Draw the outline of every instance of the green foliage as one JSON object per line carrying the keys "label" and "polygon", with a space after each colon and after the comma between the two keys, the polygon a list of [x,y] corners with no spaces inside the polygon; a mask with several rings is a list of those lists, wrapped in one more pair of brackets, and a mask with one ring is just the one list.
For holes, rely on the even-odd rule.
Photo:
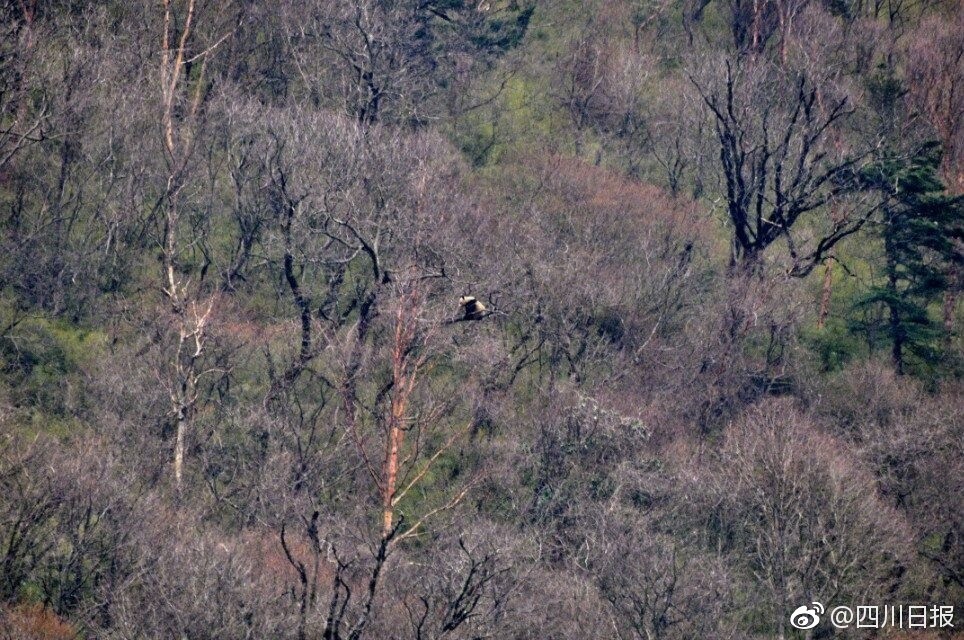
{"label": "green foliage", "polygon": [[838,318],[832,318],[827,321],[822,329],[816,328],[806,329],[803,334],[803,339],[810,349],[818,358],[822,371],[827,372],[837,371],[866,351],[865,345],[851,329],[845,320]]}
{"label": "green foliage", "polygon": [[867,78],[867,86],[870,102],[876,111],[887,114],[892,116],[900,106],[900,100],[906,93],[903,82],[882,63],[874,73]]}
{"label": "green foliage", "polygon": [[964,238],[964,199],[946,195],[937,174],[941,156],[939,145],[929,142],[908,159],[890,155],[865,171],[863,176],[868,188],[880,191],[887,197],[883,219],[877,228],[885,250],[880,280],[855,304],[859,307],[880,307],[886,310],[885,328],[875,327],[873,322],[854,322],[853,329],[866,333],[882,329],[891,345],[892,357],[898,372],[904,372],[907,355],[911,355],[918,369],[941,361],[943,331],[931,310],[939,301],[948,284],[948,273],[959,259],[954,244]]}
{"label": "green foliage", "polygon": [[[352,637],[773,637],[777,625],[760,548],[775,538],[800,543],[794,561],[827,558],[840,539],[874,547],[859,520],[882,510],[923,553],[905,563],[929,598],[957,554],[955,517],[931,508],[956,466],[951,427],[903,447],[958,398],[938,309],[961,243],[962,200],[947,196],[937,178],[940,150],[930,143],[909,156],[890,123],[906,123],[906,86],[869,51],[861,65],[849,64],[866,43],[851,0],[824,0],[778,28],[764,8],[760,50],[734,51],[749,5],[638,0],[431,0],[422,2],[285,1],[278,5],[200,3],[173,114],[178,139],[193,141],[183,168],[163,154],[158,57],[163,9],[110,1],[104,23],[79,2],[40,7],[31,27],[0,46],[13,99],[1,92],[0,191],[0,556],[23,560],[0,601],[0,612],[22,600],[52,606],[93,637],[335,637],[323,624],[331,595],[354,593],[342,611],[377,623]],[[720,150],[691,80],[709,59],[737,58],[749,68],[794,68],[819,90],[797,106],[804,119],[846,94],[855,114],[810,133],[828,139],[803,163],[817,163],[838,142],[849,151],[861,146],[865,112],[886,152],[860,174],[862,194],[829,173],[798,232],[779,238],[744,293],[726,270],[731,219],[720,215],[726,187],[710,170]],[[830,313],[819,329],[812,308],[769,270],[837,212],[836,203],[869,193],[868,206],[886,200],[883,215],[835,246]],[[381,575],[368,573],[379,543],[390,425],[400,425],[401,495],[393,507],[409,526],[431,513],[418,534],[401,540]],[[666,616],[694,607],[688,621],[656,631],[628,626],[600,588],[606,563],[641,580],[614,583],[645,610],[648,587],[666,588]],[[887,348],[916,376],[943,376],[928,407],[914,394],[888,419],[884,408],[908,389],[927,388],[872,359]],[[776,123],[795,95],[763,82],[745,106],[748,119]],[[483,298],[493,314],[480,322],[452,323],[459,294]],[[741,415],[775,401],[777,409],[748,436],[732,431]],[[474,628],[408,631],[407,622],[433,625],[447,606]],[[415,339],[393,341],[412,288],[423,305],[410,319]],[[813,26],[847,27],[847,46],[806,40]],[[893,381],[868,380],[866,397],[848,388],[869,359]],[[174,425],[185,424],[184,483],[173,476]],[[800,440],[767,441],[789,407],[807,413],[787,431]],[[859,557],[844,580],[871,590],[880,580]],[[185,293],[182,307],[166,291],[165,250]],[[464,571],[481,571],[490,546],[499,571],[475,588]],[[20,522],[31,525],[37,551],[13,549]],[[423,352],[430,357],[407,382],[395,367]],[[174,2],[173,48],[185,29],[185,2]],[[794,526],[765,530],[791,498]],[[886,432],[899,436],[891,450],[872,451]],[[768,157],[789,153],[804,140],[788,139]],[[184,102],[203,81],[197,113]],[[284,526],[293,551],[287,559],[278,544]],[[785,61],[775,55],[788,37],[796,37]],[[400,393],[410,393],[400,415],[390,413]],[[17,135],[29,131],[24,147],[7,156]],[[460,591],[480,608],[461,612]],[[369,584],[375,607],[360,606]],[[683,625],[706,620],[706,634]]]}
{"label": "green foliage", "polygon": [[75,413],[82,406],[84,399],[79,391],[82,381],[79,375],[84,367],[103,354],[107,341],[105,333],[77,327],[63,320],[50,320],[38,317],[28,317],[0,337],[0,354],[4,363],[0,372],[7,384],[14,390],[13,398],[15,405],[32,407],[35,412],[34,425],[41,430],[60,431],[54,423],[47,429],[43,425],[49,421],[57,423]]}
{"label": "green foliage", "polygon": [[[512,1],[505,14],[495,18],[485,20],[482,27],[474,34],[473,39],[476,46],[483,50],[493,52],[504,52],[518,46],[522,41],[527,31],[535,9],[535,4],[531,2],[522,2]],[[447,4],[465,4],[464,0],[448,0]],[[472,1],[472,5],[478,4]]]}
{"label": "green foliage", "polygon": [[475,112],[468,115],[458,123],[453,134],[456,143],[468,159],[477,167],[497,164],[505,158],[536,152],[547,144],[566,145],[569,139],[564,135],[566,118],[556,106],[544,99],[547,89],[546,78],[511,77],[502,87],[489,87],[488,92],[499,94],[493,113]]}

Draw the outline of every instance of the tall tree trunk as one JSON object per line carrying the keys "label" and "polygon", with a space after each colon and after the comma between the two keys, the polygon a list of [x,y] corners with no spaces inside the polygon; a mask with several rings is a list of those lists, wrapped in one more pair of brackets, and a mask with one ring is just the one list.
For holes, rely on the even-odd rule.
{"label": "tall tree trunk", "polygon": [[822,291],[819,309],[818,320],[817,325],[819,329],[823,329],[828,315],[831,301],[833,281],[832,276],[833,258],[828,257],[825,261],[825,269],[822,287]]}
{"label": "tall tree trunk", "polygon": [[960,280],[961,278],[960,274],[956,268],[952,268],[948,278],[949,282],[949,287],[944,293],[942,309],[942,314],[943,326],[945,334],[945,341],[949,342],[953,333],[957,307],[957,297],[961,284]]}
{"label": "tall tree trunk", "polygon": [[888,303],[890,336],[892,344],[891,355],[896,374],[900,376],[904,374],[904,365],[903,350],[905,339],[899,310],[896,301],[899,294],[898,285],[898,276],[892,226],[892,222],[885,233],[885,249],[887,256],[887,271],[888,281],[887,288],[891,298]]}
{"label": "tall tree trunk", "polygon": [[395,404],[393,400],[393,408],[386,449],[385,463],[385,485],[383,489],[383,536],[388,536],[392,532],[394,524],[394,500],[397,488],[398,468],[398,459],[402,438],[402,434],[400,421],[401,417],[395,415]]}
{"label": "tall tree trunk", "polygon": [[900,376],[904,375],[903,340],[899,314],[895,306],[890,306],[890,323],[892,338],[892,359],[895,369],[896,374]]}
{"label": "tall tree trunk", "polygon": [[400,450],[403,440],[403,428],[409,399],[413,390],[419,365],[418,359],[413,363],[409,361],[408,354],[415,337],[415,326],[418,308],[417,293],[414,292],[400,304],[396,317],[392,362],[393,368],[392,395],[388,420],[388,429],[383,467],[383,528],[382,532],[385,539],[391,535],[394,527],[395,501],[397,489]]}
{"label": "tall tree trunk", "polygon": [[176,488],[180,492],[182,485],[184,449],[185,434],[187,426],[186,416],[182,414],[177,419],[174,450],[173,467]]}
{"label": "tall tree trunk", "polygon": [[753,9],[751,45],[753,53],[757,53],[760,48],[760,29],[762,8],[762,0],[753,0]]}

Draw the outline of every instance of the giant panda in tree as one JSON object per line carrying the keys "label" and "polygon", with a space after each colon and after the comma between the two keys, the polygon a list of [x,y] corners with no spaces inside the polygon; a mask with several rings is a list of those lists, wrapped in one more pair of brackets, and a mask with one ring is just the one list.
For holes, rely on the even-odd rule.
{"label": "giant panda in tree", "polygon": [[480,320],[488,315],[485,306],[473,296],[464,295],[460,297],[459,304],[463,309],[463,316],[461,319],[466,321],[473,320]]}

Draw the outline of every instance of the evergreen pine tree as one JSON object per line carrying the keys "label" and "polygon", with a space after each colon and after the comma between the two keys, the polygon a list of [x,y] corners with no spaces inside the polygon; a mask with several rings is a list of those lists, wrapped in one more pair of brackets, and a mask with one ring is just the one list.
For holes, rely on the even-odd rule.
{"label": "evergreen pine tree", "polygon": [[938,143],[928,143],[909,159],[887,157],[864,174],[868,187],[882,191],[887,199],[879,227],[885,255],[884,281],[874,286],[857,304],[864,306],[879,305],[883,307],[885,318],[884,332],[889,343],[893,364],[899,376],[905,373],[909,355],[926,362],[939,360],[941,326],[927,310],[930,305],[937,302],[948,286],[948,274],[952,266],[961,262],[960,244],[964,235],[964,198],[948,196],[937,174],[941,156]]}

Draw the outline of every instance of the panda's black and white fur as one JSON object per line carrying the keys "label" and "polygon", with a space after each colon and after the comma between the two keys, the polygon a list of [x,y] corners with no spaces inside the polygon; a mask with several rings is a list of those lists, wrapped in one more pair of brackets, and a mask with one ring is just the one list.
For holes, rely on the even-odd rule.
{"label": "panda's black and white fur", "polygon": [[473,296],[462,296],[459,300],[459,304],[464,310],[463,320],[480,320],[487,315],[485,306]]}

